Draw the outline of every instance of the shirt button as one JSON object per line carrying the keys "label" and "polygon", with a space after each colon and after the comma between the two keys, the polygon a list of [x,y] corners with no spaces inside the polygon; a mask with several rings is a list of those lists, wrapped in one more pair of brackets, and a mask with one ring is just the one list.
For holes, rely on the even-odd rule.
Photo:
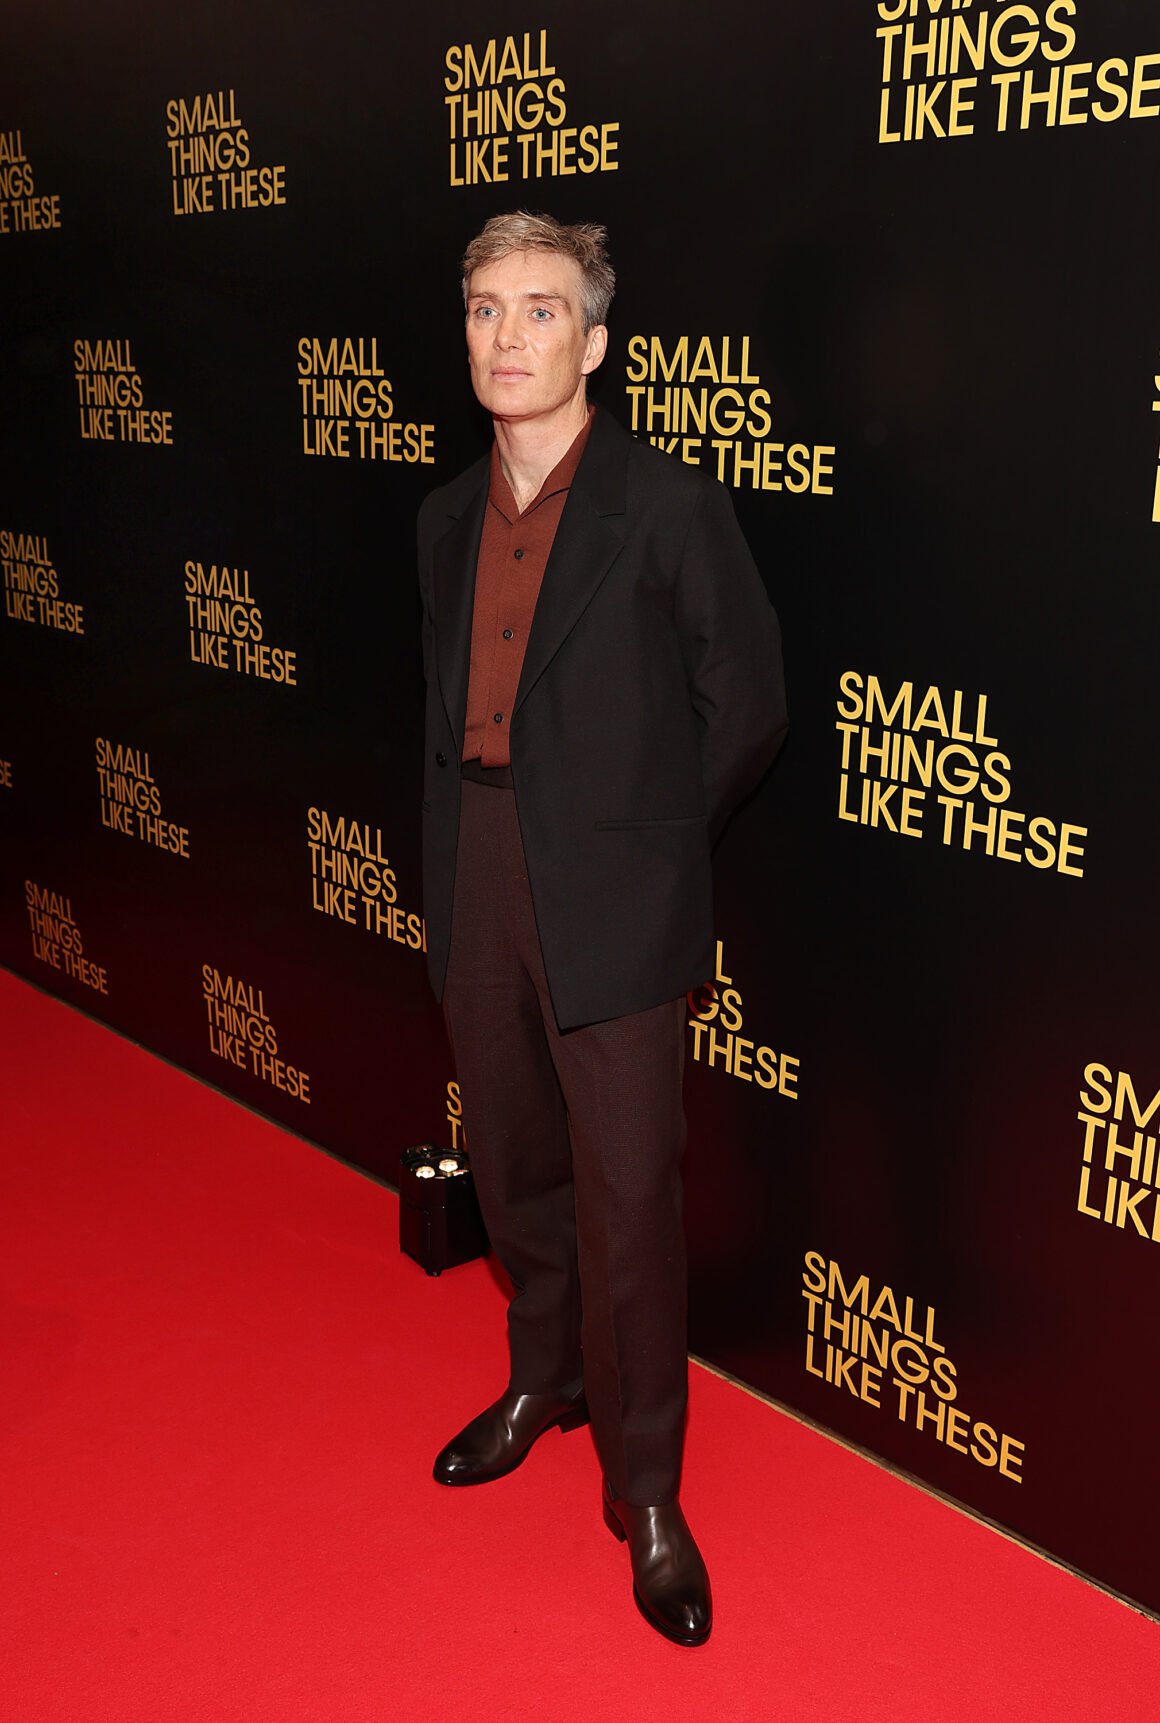
{"label": "shirt button", "polygon": [[513,630],[509,628],[505,628],[503,631],[503,638],[510,641],[513,637]]}
{"label": "shirt button", "polygon": [[514,550],[514,556],[516,560],[522,560],[524,553],[523,548]]}
{"label": "shirt button", "polygon": [[498,724],[503,722],[503,715],[500,711],[493,715],[493,721]]}
{"label": "shirt button", "polygon": [[447,763],[447,759],[445,753],[441,751],[437,751],[435,755],[435,761],[438,767],[445,767]]}

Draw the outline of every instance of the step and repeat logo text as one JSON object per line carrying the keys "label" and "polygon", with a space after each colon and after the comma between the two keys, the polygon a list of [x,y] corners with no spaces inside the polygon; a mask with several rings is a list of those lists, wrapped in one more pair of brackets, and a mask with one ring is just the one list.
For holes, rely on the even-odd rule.
{"label": "step and repeat logo text", "polygon": [[1048,4],[977,5],[975,0],[877,0],[881,79],[878,142],[885,144],[1057,128],[1152,118],[1160,114],[1160,52],[1110,57],[1098,63],[1081,57],[1081,0],[1053,0]]}
{"label": "step and repeat logo text", "polygon": [[687,335],[667,339],[637,334],[629,339],[625,389],[632,432],[691,465],[701,466],[731,488],[832,496],[836,447],[776,439],[771,396],[751,362],[751,337]]}
{"label": "step and repeat logo text", "polygon": [[303,449],[305,455],[431,465],[434,461],[434,424],[405,421],[397,417],[392,385],[380,361],[377,338],[304,338],[299,339],[297,369],[302,419]]}
{"label": "step and repeat logo text", "polygon": [[262,208],[286,204],[285,165],[257,165],[253,159],[249,132],[238,113],[235,92],[232,88],[172,99],[166,103],[166,134],[172,183],[172,214],[182,216]]}
{"label": "step and repeat logo text", "polygon": [[307,847],[310,860],[312,908],[323,914],[416,951],[426,951],[426,926],[418,913],[400,906],[396,875],[389,859],[381,828],[312,806],[307,812]]}
{"label": "step and repeat logo text", "polygon": [[287,1062],[280,1051],[278,1034],[267,1012],[262,989],[229,974],[222,974],[214,965],[202,965],[202,992],[205,1006],[210,1052],[225,1063],[247,1072],[286,1096],[311,1105],[309,1074]]}
{"label": "step and repeat logo text", "polygon": [[840,742],[838,819],[917,840],[932,833],[943,845],[1081,879],[1088,828],[1039,815],[1029,815],[1010,806],[1012,761],[988,730],[988,697],[905,682],[888,692],[878,677],[848,670],[840,677],[836,727]]}
{"label": "step and repeat logo text", "polygon": [[789,1100],[798,1100],[799,1058],[775,1050],[742,1033],[745,1024],[742,995],[725,969],[724,942],[716,941],[715,980],[688,994],[688,1026],[693,1039],[693,1060],[770,1093],[776,1093]]}
{"label": "step and repeat logo text", "polygon": [[59,193],[38,193],[33,167],[26,153],[21,129],[0,131],[0,235],[44,231],[61,228]]}
{"label": "step and repeat logo text", "polygon": [[25,904],[29,919],[33,959],[98,993],[107,996],[109,992],[107,968],[95,963],[86,955],[81,931],[73,911],[70,897],[32,881],[25,880]]}
{"label": "step and repeat logo text", "polygon": [[190,858],[190,836],[188,828],[164,817],[159,788],[151,770],[149,754],[141,749],[97,738],[95,753],[101,823],[103,827],[182,858]]}
{"label": "step and repeat logo text", "polygon": [[1149,1096],[1150,1084],[1137,1085],[1131,1074],[1094,1061],[1085,1067],[1078,1120],[1083,1129],[1077,1212],[1132,1235],[1160,1243],[1160,1159],[1157,1142],[1160,1131],[1160,1086]]}
{"label": "step and repeat logo text", "polygon": [[455,187],[618,171],[619,121],[576,123],[570,112],[566,82],[550,55],[547,29],[536,32],[450,46],[445,53],[443,82],[449,126],[450,158],[449,184]]}
{"label": "step and repeat logo text", "polygon": [[147,406],[142,379],[133,361],[129,339],[92,340],[77,339],[74,343],[74,366],[78,395],[81,439],[173,446],[172,410]]}
{"label": "step and repeat logo text", "polygon": [[46,536],[0,530],[0,569],[3,575],[5,616],[15,620],[73,635],[84,635],[84,605],[62,597],[59,577],[49,553]]}
{"label": "step and repeat logo text", "polygon": [[805,1304],[805,1371],[874,1409],[894,1413],[900,1421],[986,1469],[993,1469],[1010,1482],[1021,1483],[1025,1445],[960,1406],[958,1370],[936,1334],[936,1312],[908,1295],[900,1299],[889,1285],[872,1285],[867,1274],[848,1280],[839,1263],[814,1250],[805,1252],[801,1294]]}
{"label": "step and repeat logo text", "polygon": [[297,686],[297,651],[266,641],[263,615],[252,590],[249,569],[237,566],[189,560],[184,564],[184,588],[187,608],[189,655],[192,662],[270,682]]}
{"label": "step and repeat logo text", "polygon": [[452,1149],[457,1150],[466,1147],[466,1134],[463,1119],[463,1110],[458,1081],[450,1080],[446,1086],[446,1120],[450,1134]]}

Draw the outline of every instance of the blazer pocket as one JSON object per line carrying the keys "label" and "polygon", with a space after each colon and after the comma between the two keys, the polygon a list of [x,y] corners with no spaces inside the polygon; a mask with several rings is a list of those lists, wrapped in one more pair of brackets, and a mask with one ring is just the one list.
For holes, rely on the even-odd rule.
{"label": "blazer pocket", "polygon": [[594,823],[596,830],[644,830],[658,828],[676,828],[696,825],[705,823],[705,815],[697,815],[660,819],[615,820],[599,820]]}

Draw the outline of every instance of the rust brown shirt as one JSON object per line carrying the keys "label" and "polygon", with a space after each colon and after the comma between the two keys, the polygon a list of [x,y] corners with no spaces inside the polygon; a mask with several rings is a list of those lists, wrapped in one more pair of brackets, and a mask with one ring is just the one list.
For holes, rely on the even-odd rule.
{"label": "rust brown shirt", "polygon": [[587,422],[522,515],[502,470],[497,444],[492,447],[488,501],[477,563],[463,759],[479,759],[485,767],[510,765],[509,725],[536,603],[567,495],[585,447],[594,410],[590,405]]}

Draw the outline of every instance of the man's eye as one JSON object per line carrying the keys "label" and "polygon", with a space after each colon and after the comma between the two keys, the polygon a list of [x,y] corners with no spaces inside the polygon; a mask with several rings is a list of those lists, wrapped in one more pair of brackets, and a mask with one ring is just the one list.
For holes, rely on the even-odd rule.
{"label": "man's eye", "polygon": [[476,317],[482,320],[490,319],[494,314],[494,308],[488,305],[483,305],[476,308]]}
{"label": "man's eye", "polygon": [[552,316],[552,312],[546,307],[538,307],[533,310],[532,316],[539,320],[549,320]]}

